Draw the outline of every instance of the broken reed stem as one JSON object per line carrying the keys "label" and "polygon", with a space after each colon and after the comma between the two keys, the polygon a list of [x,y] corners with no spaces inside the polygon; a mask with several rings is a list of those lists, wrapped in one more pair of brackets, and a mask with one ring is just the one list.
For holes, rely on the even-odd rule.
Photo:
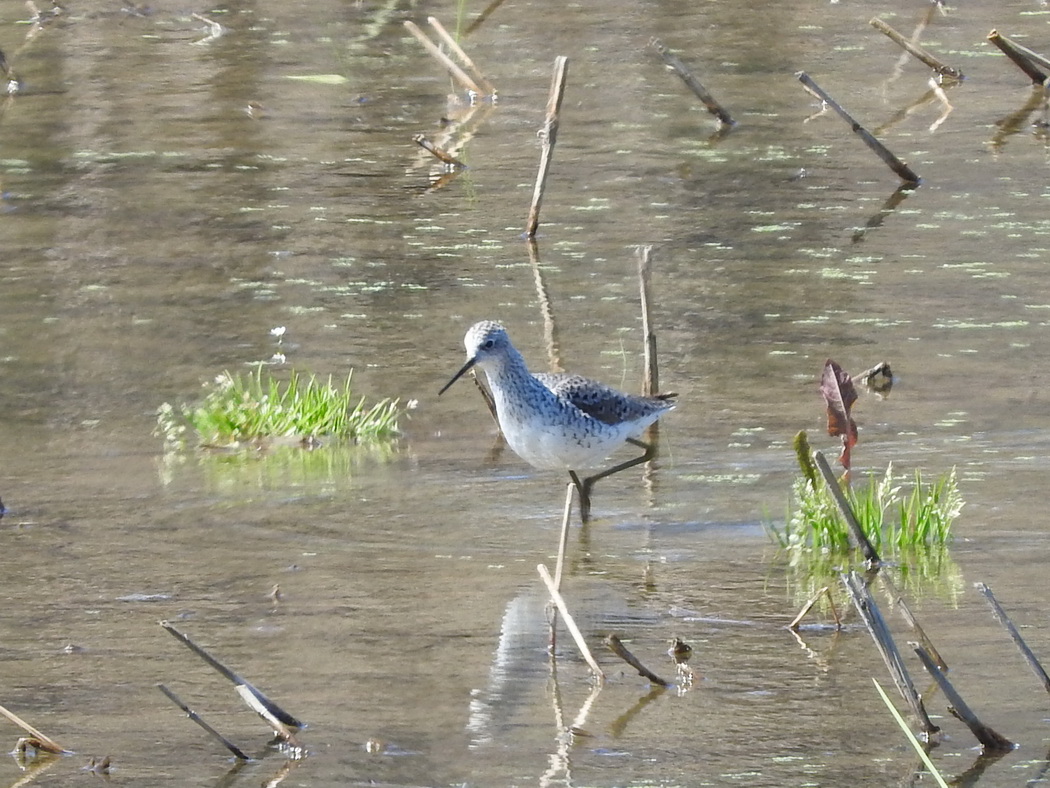
{"label": "broken reed stem", "polygon": [[641,301],[641,314],[643,331],[644,367],[643,396],[654,397],[659,391],[658,363],[656,352],[656,337],[651,324],[651,299],[652,245],[645,245],[637,248]]}
{"label": "broken reed stem", "polygon": [[558,130],[560,110],[563,98],[568,66],[568,57],[558,56],[555,60],[544,125],[540,132],[541,142],[541,159],[526,228],[526,237],[534,239],[538,227],[540,211]]}
{"label": "broken reed stem", "polygon": [[990,604],[994,617],[1008,632],[1029,666],[1043,685],[1044,689],[1050,694],[1050,678],[1040,663],[1021,636],[1019,632],[1005,611],[1000,605],[987,585],[979,582],[974,585]]}
{"label": "broken reed stem", "polygon": [[872,18],[869,24],[888,37],[917,59],[943,77],[958,80],[963,80],[963,73],[959,70],[946,65],[920,47],[908,40],[880,19]]}
{"label": "broken reed stem", "polygon": [[625,647],[616,634],[610,634],[606,639],[606,643],[611,650],[639,673],[644,678],[662,687],[668,687],[673,686],[672,683],[665,681],[647,668]]}
{"label": "broken reed stem", "polygon": [[473,61],[459,45],[449,34],[437,18],[430,16],[427,21],[445,44],[473,74],[477,81],[482,87],[486,96],[493,96],[496,92],[495,87],[485,77]]}
{"label": "broken reed stem", "polygon": [[701,83],[695,77],[676,55],[669,51],[659,39],[653,37],[649,42],[648,46],[659,54],[666,65],[674,71],[700,100],[708,111],[717,118],[722,125],[726,127],[734,126],[735,122],[730,115]]}
{"label": "broken reed stem", "polygon": [[483,92],[480,87],[450,58],[435,45],[418,26],[410,20],[405,20],[404,25],[410,32],[438,62],[442,64],[455,80],[459,82],[461,86],[480,96]]}
{"label": "broken reed stem", "polygon": [[935,680],[949,703],[949,711],[968,726],[986,752],[1007,752],[1013,750],[1015,745],[1000,734],[980,721],[968,706],[941,670],[940,670],[923,647],[919,646],[914,649],[926,669]]}
{"label": "broken reed stem", "polygon": [[418,134],[413,137],[413,141],[422,148],[446,165],[461,169],[465,169],[466,165],[458,159],[437,147],[427,139],[425,135]]}
{"label": "broken reed stem", "polygon": [[901,594],[887,574],[880,572],[878,578],[887,594],[891,597],[891,601],[897,606],[905,620],[918,638],[920,643],[941,670],[948,671],[948,666],[920,625]]}
{"label": "broken reed stem", "polygon": [[1021,46],[1007,37],[1000,34],[997,30],[992,29],[986,39],[999,49],[1036,84],[1045,85],[1048,75],[1040,67],[1050,72],[1050,60],[1039,55],[1031,50]]}
{"label": "broken reed stem", "polygon": [[567,487],[566,498],[562,521],[554,579],[554,585],[556,590],[560,591],[565,556],[567,548],[567,544],[572,507],[576,485],[572,482],[568,482]]}
{"label": "broken reed stem", "polygon": [[163,684],[157,684],[158,689],[164,694],[184,712],[188,718],[198,725],[230,751],[238,760],[249,761],[249,757],[235,745],[223,736],[184,703],[179,697]]}
{"label": "broken reed stem", "polygon": [[842,630],[842,623],[829,588],[826,586],[818,590],[814,595],[802,608],[788,626],[789,629],[797,632],[801,621],[818,601],[822,596],[827,598],[831,608],[833,617],[836,623],[836,629]]}
{"label": "broken reed stem", "polygon": [[463,34],[464,38],[470,35],[487,20],[488,17],[503,4],[507,0],[493,0],[466,29]]}
{"label": "broken reed stem", "polygon": [[876,155],[881,159],[904,181],[908,183],[918,184],[922,180],[911,169],[898,158],[882,143],[856,121],[825,91],[821,88],[804,72],[796,72],[796,77],[809,91],[835,111]]}
{"label": "broken reed stem", "polygon": [[[563,575],[564,560],[567,549],[567,545],[572,506],[576,489],[575,483],[569,482],[567,486],[566,499],[561,528],[554,580],[554,587],[560,592],[561,583]],[[553,654],[556,647],[558,611],[556,607],[551,614],[549,625],[549,645],[550,653]]]}
{"label": "broken reed stem", "polygon": [[930,735],[940,730],[930,718],[904,664],[900,653],[869,589],[856,572],[842,575],[842,581],[876,646],[901,696],[910,707],[926,736]]}
{"label": "broken reed stem", "polygon": [[272,706],[261,694],[247,683],[235,685],[235,691],[245,704],[267,723],[279,738],[295,746],[301,746],[295,737],[293,730],[273,713]]}
{"label": "broken reed stem", "polygon": [[[225,666],[201,647],[195,643],[186,635],[175,628],[166,621],[160,621],[160,625],[174,637],[189,648],[207,663],[235,685],[235,689],[240,695],[242,687],[271,715],[284,725],[291,728],[300,729],[304,727],[303,723],[277,705],[243,678]],[[255,704],[246,700],[250,708],[257,711]]]}
{"label": "broken reed stem", "polygon": [[42,750],[56,754],[69,754],[71,751],[65,749],[55,741],[38,730],[22,719],[17,715],[0,704],[0,714],[29,734],[38,741],[34,745],[38,750]]}
{"label": "broken reed stem", "polygon": [[604,682],[605,677],[603,672],[594,659],[563,598],[556,587],[545,565],[539,564],[537,569],[540,576],[558,610],[565,621],[566,626],[585,660],[599,682]]}
{"label": "broken reed stem", "polygon": [[876,550],[864,533],[849,502],[846,498],[823,453],[817,450],[813,455],[815,462],[823,477],[824,481],[835,500],[857,545],[859,546],[866,561],[873,566],[881,565],[881,560]]}

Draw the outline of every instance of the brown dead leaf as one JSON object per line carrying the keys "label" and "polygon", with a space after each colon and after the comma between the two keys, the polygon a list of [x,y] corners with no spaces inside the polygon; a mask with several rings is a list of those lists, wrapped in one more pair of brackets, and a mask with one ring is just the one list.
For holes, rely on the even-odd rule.
{"label": "brown dead leaf", "polygon": [[848,471],[851,466],[851,449],[858,441],[858,429],[850,413],[852,407],[858,397],[851,378],[834,360],[828,359],[824,367],[820,389],[827,406],[828,426],[828,435],[841,437],[843,448],[838,461]]}

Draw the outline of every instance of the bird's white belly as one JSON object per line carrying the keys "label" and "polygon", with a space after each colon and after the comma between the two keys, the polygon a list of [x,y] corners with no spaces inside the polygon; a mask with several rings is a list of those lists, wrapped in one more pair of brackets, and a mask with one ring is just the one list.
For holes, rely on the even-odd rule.
{"label": "bird's white belly", "polygon": [[540,420],[502,425],[505,438],[513,451],[532,466],[543,469],[560,470],[575,470],[593,467],[598,464],[624,442],[628,430],[608,425],[601,425],[602,429],[596,431],[583,429],[572,430]]}

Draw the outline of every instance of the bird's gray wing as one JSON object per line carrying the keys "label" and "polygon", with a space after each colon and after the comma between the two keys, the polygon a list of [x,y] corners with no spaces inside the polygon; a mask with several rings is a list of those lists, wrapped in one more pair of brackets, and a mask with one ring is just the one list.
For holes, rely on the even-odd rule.
{"label": "bird's gray wing", "polygon": [[676,394],[659,395],[652,398],[629,395],[598,382],[579,375],[563,373],[539,373],[534,376],[555,395],[565,400],[588,415],[606,424],[617,424],[627,420],[641,417],[653,411],[653,407],[667,410]]}

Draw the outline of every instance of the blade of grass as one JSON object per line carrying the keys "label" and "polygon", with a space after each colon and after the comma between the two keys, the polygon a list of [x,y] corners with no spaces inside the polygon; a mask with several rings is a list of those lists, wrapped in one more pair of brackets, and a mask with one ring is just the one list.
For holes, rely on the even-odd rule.
{"label": "blade of grass", "polygon": [[931,760],[920,742],[910,729],[877,680],[873,676],[872,680],[882,700],[926,767],[936,781],[940,788],[949,788],[947,783]]}

